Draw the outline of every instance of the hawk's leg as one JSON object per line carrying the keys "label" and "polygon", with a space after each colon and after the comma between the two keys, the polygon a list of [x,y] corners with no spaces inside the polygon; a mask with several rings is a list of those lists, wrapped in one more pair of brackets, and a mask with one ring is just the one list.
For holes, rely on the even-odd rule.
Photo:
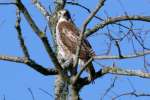
{"label": "hawk's leg", "polygon": [[70,69],[71,66],[72,68],[73,60],[71,57],[70,59],[64,60],[62,64],[63,69]]}
{"label": "hawk's leg", "polygon": [[[76,74],[76,70],[73,66],[73,58],[69,58],[71,59],[68,59],[65,61],[64,62],[62,65],[63,69],[67,71],[69,75],[71,76]],[[68,72],[68,71],[69,71],[70,72]]]}

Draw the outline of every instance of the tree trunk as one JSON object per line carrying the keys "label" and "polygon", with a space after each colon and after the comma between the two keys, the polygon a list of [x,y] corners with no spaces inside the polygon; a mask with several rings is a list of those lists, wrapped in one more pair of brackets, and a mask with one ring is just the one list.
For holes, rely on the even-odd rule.
{"label": "tree trunk", "polygon": [[56,76],[55,85],[55,100],[68,100],[68,96],[69,92],[68,90],[68,86],[67,82],[63,80],[63,78],[59,75]]}
{"label": "tree trunk", "polygon": [[71,100],[80,100],[79,93],[79,91],[75,88],[76,87],[72,85],[71,88]]}

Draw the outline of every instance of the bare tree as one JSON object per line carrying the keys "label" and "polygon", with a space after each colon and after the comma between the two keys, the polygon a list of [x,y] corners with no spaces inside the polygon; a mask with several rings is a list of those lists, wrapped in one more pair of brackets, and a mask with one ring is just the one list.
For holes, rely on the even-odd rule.
{"label": "bare tree", "polygon": [[[27,65],[38,72],[46,76],[50,76],[54,75],[56,76],[55,87],[55,100],[67,100],[71,98],[73,100],[81,100],[80,94],[79,94],[82,88],[92,83],[93,81],[88,80],[88,76],[81,76],[87,67],[88,64],[93,61],[98,64],[95,64],[96,72],[93,80],[95,80],[107,74],[112,74],[116,76],[113,80],[109,87],[103,93],[100,98],[101,100],[111,92],[116,85],[116,81],[120,79],[117,78],[121,75],[126,76],[130,76],[130,77],[134,76],[142,78],[150,78],[149,68],[150,62],[148,61],[150,52],[150,43],[148,43],[150,36],[150,31],[145,29],[142,27],[138,28],[136,23],[148,23],[149,25],[150,20],[150,16],[146,16],[141,14],[137,15],[128,14],[128,13],[123,6],[120,0],[117,1],[123,9],[123,15],[111,17],[104,9],[108,2],[112,2],[109,0],[98,0],[98,1],[95,7],[93,7],[93,10],[83,5],[79,2],[75,0],[53,0],[53,4],[48,5],[55,7],[52,9],[48,9],[42,4],[42,0],[30,0],[34,6],[43,16],[47,22],[51,35],[53,39],[53,43],[54,49],[50,44],[52,41],[49,41],[46,34],[47,26],[43,31],[36,23],[29,12],[29,9],[25,6],[21,0],[15,0],[15,2],[7,3],[0,3],[1,5],[5,5],[7,6],[12,5],[16,6],[16,23],[15,27],[17,31],[18,35],[18,39],[23,53],[24,53],[23,57],[0,55],[0,60],[3,60],[12,62],[21,63]],[[105,43],[95,48],[101,48],[102,45],[106,48],[99,54],[96,52],[97,55],[92,58],[83,66],[81,68],[75,75],[70,75],[66,74],[70,70],[64,70],[63,68],[64,64],[59,62],[57,55],[57,47],[55,44],[55,29],[57,21],[57,11],[64,9],[67,5],[71,6],[80,7],[80,9],[89,13],[87,17],[83,22],[81,29],[80,40],[79,38],[79,43],[76,50],[76,62],[71,66],[77,68],[80,50],[82,44],[82,40],[91,36],[100,34],[103,39]],[[41,65],[30,57],[30,54],[27,47],[22,34],[21,22],[23,16],[28,24],[40,40],[42,43],[49,57],[55,66],[47,68],[45,66]],[[116,94],[110,99],[117,99],[123,96],[132,95],[137,97],[146,96],[150,96],[150,93],[138,92],[134,87],[133,83],[128,80],[132,89],[131,91],[128,91],[121,94]],[[126,69],[119,65],[120,62],[128,62],[133,59],[138,61],[138,58],[141,58],[143,63],[142,69],[136,69],[132,69],[132,65],[128,65]],[[93,22],[93,18],[97,23],[91,26],[93,27],[87,28],[89,23]],[[106,18],[101,17],[97,14],[100,12],[104,12]],[[31,92],[33,99],[34,97],[31,90],[28,90]],[[103,61],[106,62],[108,63],[103,63]],[[24,16],[19,15],[21,14]]]}

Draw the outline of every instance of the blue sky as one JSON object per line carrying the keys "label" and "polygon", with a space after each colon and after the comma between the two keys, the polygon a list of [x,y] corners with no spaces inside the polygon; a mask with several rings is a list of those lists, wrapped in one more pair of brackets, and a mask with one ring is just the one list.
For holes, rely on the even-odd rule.
{"label": "blue sky", "polygon": [[[34,94],[35,100],[53,100],[54,96],[54,84],[55,76],[44,76],[25,65],[9,62],[4,61],[0,61],[0,100],[3,100],[4,94],[7,100],[32,100],[32,97],[28,89],[30,88]],[[19,42],[17,38],[17,33],[14,27],[15,25],[15,17],[16,19],[15,13],[16,7],[11,5],[7,6],[0,5],[0,47],[0,55],[23,56],[23,54],[19,45]],[[147,0],[120,0],[123,5],[123,8],[118,2],[119,0],[107,0],[106,4],[104,7],[97,15],[103,18],[107,18],[106,13],[110,16],[115,16],[124,15],[124,9],[129,13],[127,14],[136,15],[150,15],[150,8],[149,6],[150,2]],[[41,42],[40,41],[31,29],[28,24],[22,15],[22,20],[21,25],[23,33],[24,38],[28,48],[31,55],[31,58],[35,60],[40,64],[47,67],[53,65],[51,61],[48,57],[45,51]],[[150,89],[149,84],[150,84],[150,80],[135,77],[117,76],[119,77],[116,82],[114,89],[103,99],[110,100],[110,98],[118,94],[131,90],[131,87],[128,80],[129,79],[137,90],[142,92],[146,92],[150,93]],[[95,84],[84,87],[80,94],[83,100],[98,100],[104,92],[109,86],[113,79],[115,75],[108,74],[96,80]],[[102,33],[107,32],[106,27],[88,38],[93,48],[98,55],[103,54],[107,48],[106,44],[108,40]],[[142,58],[119,61],[115,60],[107,61],[102,61],[99,63],[103,64],[112,65],[114,61],[115,63],[123,68],[140,69],[144,70],[143,65],[143,58]],[[41,29],[44,30],[45,26],[46,26],[46,22],[44,18],[38,11],[31,2],[31,0],[22,0],[22,1],[30,12],[33,18]],[[87,18],[88,14],[85,10],[81,10],[81,8],[73,6],[67,5],[66,7],[71,13],[72,17],[79,28],[81,27],[83,22]],[[95,6],[98,0],[76,0],[92,10]],[[125,55],[131,52],[131,45],[126,41],[122,43],[121,47]],[[150,24],[141,22],[135,22],[135,28],[142,28],[149,31]],[[128,97],[123,97],[117,100],[128,100],[126,99],[135,100],[146,100],[150,99],[145,97],[135,98],[133,95]],[[110,26],[110,29],[112,29],[112,34],[117,36],[119,35],[117,26]],[[100,23],[100,21],[94,18],[87,28],[92,28],[96,23]],[[48,8],[49,2],[51,0],[41,0],[44,5]],[[112,49],[111,54],[117,54],[117,52],[114,45],[112,45]],[[50,96],[41,91],[39,88],[49,92],[53,97]],[[97,69],[102,68],[94,62],[95,68]],[[48,31],[47,35],[51,43],[50,33]],[[137,49],[141,50],[138,44],[139,43],[135,43]],[[150,46],[148,40],[147,38],[146,44]],[[5,0],[0,0],[0,2],[4,2]],[[123,24],[127,25],[129,24],[124,22]],[[122,30],[125,32],[128,30]],[[8,2],[12,0],[7,0]],[[147,58],[150,58],[148,55]]]}

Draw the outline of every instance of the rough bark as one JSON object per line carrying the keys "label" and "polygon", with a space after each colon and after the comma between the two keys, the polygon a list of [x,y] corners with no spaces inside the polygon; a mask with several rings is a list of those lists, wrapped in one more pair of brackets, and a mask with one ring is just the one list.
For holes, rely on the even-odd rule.
{"label": "rough bark", "polygon": [[72,85],[71,88],[71,100],[82,100],[80,98],[78,88],[77,90],[75,85]]}
{"label": "rough bark", "polygon": [[66,81],[64,81],[62,77],[60,76],[62,75],[56,75],[55,86],[55,100],[68,100],[68,86]]}

